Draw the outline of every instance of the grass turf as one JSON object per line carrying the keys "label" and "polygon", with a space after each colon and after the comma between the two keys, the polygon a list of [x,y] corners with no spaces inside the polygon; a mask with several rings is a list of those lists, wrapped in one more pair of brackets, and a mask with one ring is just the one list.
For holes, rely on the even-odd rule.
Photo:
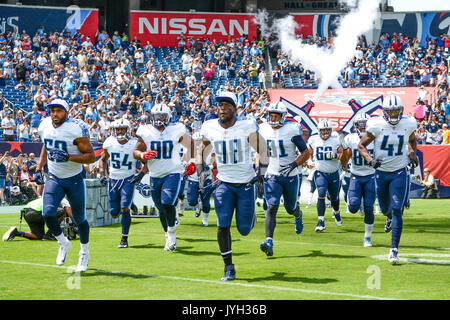
{"label": "grass turf", "polygon": [[[345,213],[345,206],[341,204],[342,227],[337,226],[331,216],[331,209],[327,208],[325,218],[326,230],[320,234],[314,231],[317,221],[316,206],[306,210],[302,204],[304,227],[303,234],[297,235],[294,230],[294,220],[282,207],[278,213],[274,239],[274,257],[267,257],[258,247],[264,239],[264,213],[261,206],[257,208],[257,223],[249,236],[242,236],[232,227],[233,262],[236,266],[237,277],[235,281],[223,283],[220,279],[223,274],[223,264],[216,239],[216,217],[213,210],[210,215],[208,228],[201,225],[201,217],[195,219],[193,211],[186,211],[177,230],[178,247],[175,252],[163,252],[165,238],[158,218],[141,219],[133,218],[128,249],[117,249],[121,234],[121,224],[91,229],[89,270],[78,277],[69,269],[77,264],[79,241],[75,240],[64,267],[58,267],[55,263],[58,246],[55,241],[34,241],[18,238],[0,244],[0,300],[18,299],[39,300],[67,299],[200,300],[255,300],[394,299],[446,300],[450,298],[450,237],[449,200],[431,200],[411,199],[411,209],[404,211],[404,226],[399,250],[400,264],[392,267],[387,260],[392,235],[384,233],[385,216],[376,214],[371,248],[363,248],[364,225],[362,216]],[[19,226],[19,213],[0,214],[0,234],[5,233],[11,225]],[[28,232],[28,227],[24,221],[21,229]],[[381,261],[373,256],[382,256]]]}

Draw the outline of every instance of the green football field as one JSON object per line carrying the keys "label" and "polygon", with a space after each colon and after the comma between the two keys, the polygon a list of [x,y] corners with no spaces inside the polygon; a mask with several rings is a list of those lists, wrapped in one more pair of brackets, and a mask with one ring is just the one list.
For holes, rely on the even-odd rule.
{"label": "green football field", "polygon": [[[320,234],[314,231],[317,221],[316,206],[306,210],[303,204],[304,228],[302,235],[295,234],[293,218],[280,208],[274,239],[274,256],[269,258],[258,248],[264,239],[264,212],[260,206],[257,210],[257,222],[250,235],[243,237],[232,227],[233,262],[236,266],[236,281],[223,283],[220,279],[223,274],[223,264],[216,239],[216,215],[211,211],[209,227],[203,227],[192,211],[186,211],[177,230],[178,247],[175,252],[163,252],[165,238],[158,218],[133,218],[129,240],[130,249],[117,249],[121,234],[121,224],[91,229],[89,270],[79,275],[71,273],[78,260],[79,241],[75,239],[65,266],[56,266],[55,262],[58,246],[55,241],[32,241],[20,238],[0,243],[0,300],[17,299],[61,299],[204,300],[254,300],[403,299],[450,299],[450,200],[420,200],[412,199],[411,208],[404,213],[404,226],[399,250],[400,264],[392,267],[387,260],[391,235],[384,233],[385,218],[380,214],[376,215],[371,248],[363,248],[363,217],[346,213],[341,204],[342,227],[337,226],[331,216],[331,208],[326,211],[326,230]],[[19,213],[0,214],[0,234],[5,233],[11,225],[19,226]],[[23,222],[22,231],[28,231],[28,226]]]}

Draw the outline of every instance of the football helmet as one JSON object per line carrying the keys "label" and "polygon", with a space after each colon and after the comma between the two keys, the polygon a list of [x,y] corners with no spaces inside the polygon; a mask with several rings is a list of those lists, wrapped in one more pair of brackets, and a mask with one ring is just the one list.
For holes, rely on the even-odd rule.
{"label": "football helmet", "polygon": [[[285,105],[280,101],[276,102],[274,102],[270,104],[266,111],[267,119],[267,121],[272,127],[283,126],[286,119],[287,113],[287,109]],[[280,119],[277,121],[272,121],[271,117],[271,113],[276,113],[281,115]]]}
{"label": "football helmet", "polygon": [[331,135],[332,131],[332,127],[328,120],[321,120],[318,125],[317,128],[319,132],[320,137],[324,140],[327,140]]}
{"label": "football helmet", "polygon": [[[113,133],[115,137],[116,137],[118,141],[128,140],[131,136],[131,125],[129,121],[126,119],[122,118],[117,120],[116,120],[113,125]],[[120,133],[119,134],[118,129],[126,129],[125,133]]]}
{"label": "football helmet", "polygon": [[394,95],[389,95],[384,99],[382,107],[383,113],[383,117],[386,121],[392,125],[397,125],[400,121],[401,120],[404,108],[402,101],[398,96]]}
{"label": "football helmet", "polygon": [[151,111],[151,120],[152,124],[155,128],[160,129],[165,127],[170,123],[171,119],[171,109],[165,104],[159,104],[155,106],[154,106]]}
{"label": "football helmet", "polygon": [[354,121],[354,127],[359,136],[361,136],[365,133],[366,129],[366,125],[367,121],[371,118],[366,113],[362,113],[357,115]]}

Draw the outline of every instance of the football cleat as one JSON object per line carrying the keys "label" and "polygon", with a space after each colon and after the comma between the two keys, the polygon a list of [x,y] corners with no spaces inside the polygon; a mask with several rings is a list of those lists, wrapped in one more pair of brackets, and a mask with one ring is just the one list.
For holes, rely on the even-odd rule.
{"label": "football cleat", "polygon": [[372,247],[371,238],[369,237],[365,237],[364,240],[364,247]]}
{"label": "football cleat", "polygon": [[164,249],[166,251],[172,251],[176,250],[177,246],[176,232],[176,228],[174,227],[168,227],[167,238],[166,245]]}
{"label": "football cleat", "polygon": [[319,220],[317,225],[315,229],[316,232],[320,232],[326,229],[325,224],[323,220]]}
{"label": "football cleat", "polygon": [[311,203],[307,203],[306,207],[307,209],[311,208],[312,204]]}
{"label": "football cleat", "polygon": [[340,226],[338,227],[342,226],[343,223],[340,215],[340,212],[333,212],[334,214],[335,221],[337,226]]}
{"label": "football cleat", "polygon": [[7,241],[14,239],[17,235],[18,231],[17,232],[17,227],[13,226],[4,234],[2,240],[6,242]]}
{"label": "football cleat", "polygon": [[301,234],[303,230],[303,223],[302,216],[302,212],[300,209],[300,214],[298,218],[294,217],[295,223],[295,230],[296,234]]}
{"label": "football cleat", "polygon": [[260,244],[260,249],[268,256],[273,256],[273,241],[270,239],[268,239]]}
{"label": "football cleat", "polygon": [[122,237],[122,238],[119,245],[118,244],[118,248],[128,248],[128,244],[127,239]]}
{"label": "football cleat", "polygon": [[225,265],[225,267],[224,276],[220,279],[223,281],[230,281],[235,280],[235,276],[236,274],[234,266],[234,264],[229,264],[231,265]]}
{"label": "football cleat", "polygon": [[384,229],[385,233],[390,233],[392,229],[392,219],[389,219],[387,216],[386,223]]}
{"label": "football cleat", "polygon": [[90,257],[88,252],[85,253],[80,251],[79,256],[78,264],[75,270],[77,272],[82,272],[87,270],[88,268],[89,259]]}
{"label": "football cleat", "polygon": [[208,227],[208,221],[209,213],[203,213],[202,225],[206,227],[207,225]]}
{"label": "football cleat", "polygon": [[197,205],[195,211],[195,217],[197,218],[199,217],[201,213],[201,209],[199,205]]}
{"label": "football cleat", "polygon": [[59,244],[60,246],[56,260],[56,264],[58,265],[62,265],[65,263],[67,256],[68,253],[72,246],[71,242],[70,241],[66,239],[66,240],[63,244]]}
{"label": "football cleat", "polygon": [[389,262],[394,265],[399,263],[398,253],[398,249],[392,248],[394,249],[390,249],[390,251],[388,259]]}

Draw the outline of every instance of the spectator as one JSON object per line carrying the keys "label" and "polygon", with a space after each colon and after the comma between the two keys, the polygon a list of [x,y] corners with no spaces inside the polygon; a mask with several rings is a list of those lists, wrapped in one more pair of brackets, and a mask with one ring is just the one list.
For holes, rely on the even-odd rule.
{"label": "spectator", "polygon": [[38,128],[43,117],[43,115],[42,113],[38,111],[38,107],[35,105],[33,105],[32,110],[33,111],[29,113],[26,118],[30,120],[30,126],[32,130],[34,129],[38,129]]}
{"label": "spectator", "polygon": [[6,112],[6,117],[2,119],[1,126],[3,130],[3,133],[4,141],[14,141],[15,139],[15,133],[14,131],[16,128],[15,120],[11,118],[11,112]]}
{"label": "spectator", "polygon": [[425,168],[424,171],[424,180],[420,179],[420,175],[419,177],[421,185],[425,186],[423,187],[421,198],[424,199],[433,199],[437,198],[437,187],[435,179],[431,173],[429,168]]}
{"label": "spectator", "polygon": [[272,73],[272,82],[273,88],[278,89],[279,89],[282,87],[281,84],[281,73],[278,66],[276,66],[275,65],[274,70]]}
{"label": "spectator", "polygon": [[7,171],[7,157],[9,156],[9,152],[7,150],[4,155],[0,154],[0,197],[1,205],[4,206],[5,204],[5,195],[4,195],[6,179]]}
{"label": "spectator", "polygon": [[31,142],[41,142],[41,139],[38,133],[38,130],[37,129],[33,129],[32,131]]}
{"label": "spectator", "polygon": [[29,142],[30,141],[31,133],[30,119],[26,118],[25,118],[23,122],[19,125],[19,134],[18,132],[19,141],[25,142]]}

